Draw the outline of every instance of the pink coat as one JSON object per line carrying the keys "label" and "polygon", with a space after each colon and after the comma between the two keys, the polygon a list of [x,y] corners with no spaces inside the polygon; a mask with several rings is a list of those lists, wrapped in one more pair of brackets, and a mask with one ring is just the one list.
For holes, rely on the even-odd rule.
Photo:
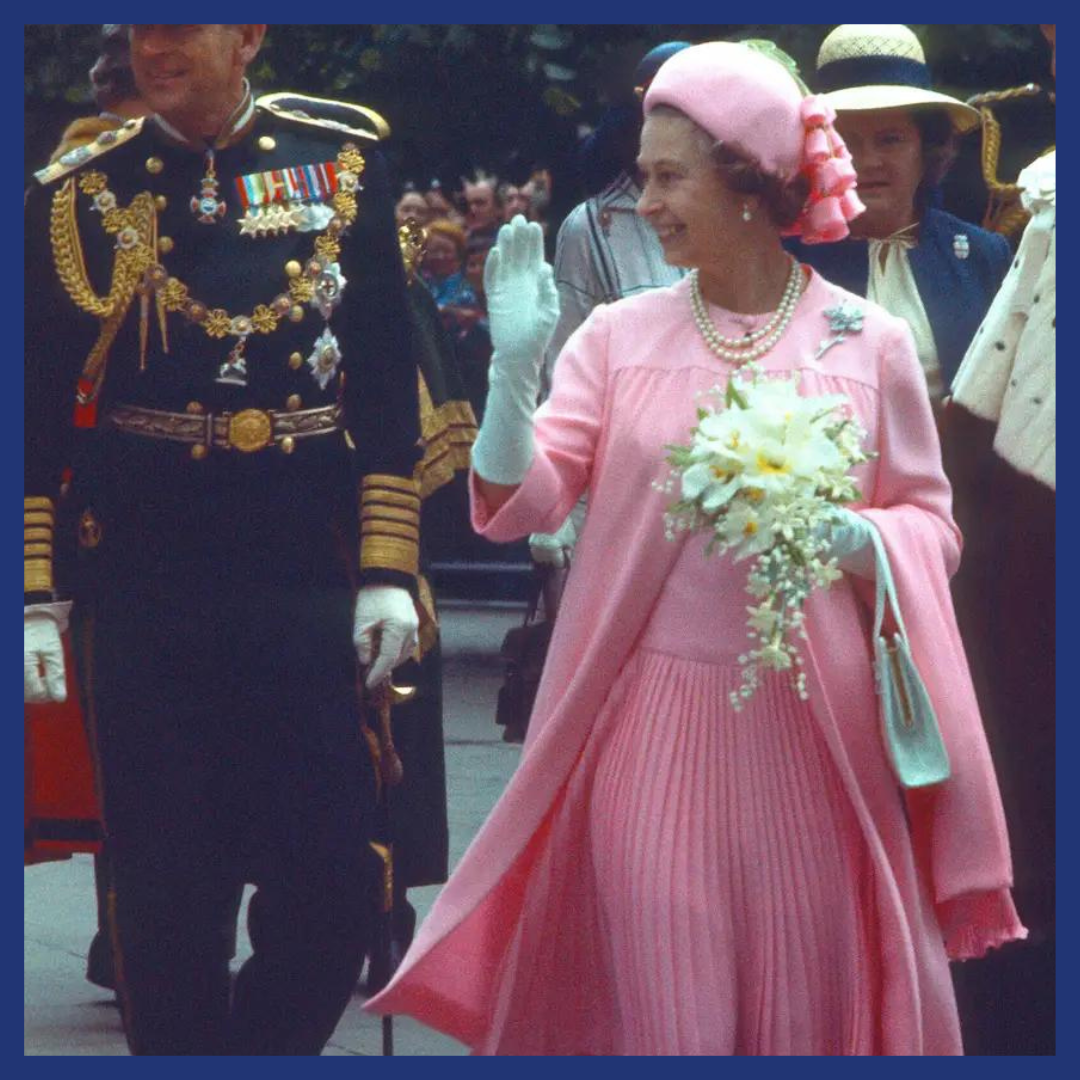
{"label": "pink coat", "polygon": [[[650,485],[662,475],[663,444],[687,439],[696,406],[691,388],[725,382],[726,370],[707,350],[690,316],[689,287],[686,281],[598,309],[570,340],[560,358],[553,395],[537,414],[535,460],[520,490],[493,516],[474,490],[474,526],[489,539],[502,541],[557,528],[583,491],[590,492],[590,509],[567,588],[519,769],[442,892],[393,982],[366,1006],[373,1011],[409,1014],[484,1053],[605,1053],[612,1021],[589,877],[577,864],[587,815],[587,779],[577,767],[596,717],[637,640],[681,546],[662,537],[666,497]],[[810,598],[805,651],[813,710],[860,822],[875,868],[882,989],[881,1046],[893,1055],[960,1053],[958,1023],[942,940],[952,958],[969,957],[1024,934],[1010,899],[1011,865],[1001,803],[950,599],[948,580],[958,565],[960,546],[925,384],[906,324],[814,274],[782,342],[762,363],[767,370],[800,369],[803,393],[847,392],[880,457],[861,468],[862,511],[878,525],[888,549],[913,650],[934,701],[954,769],[947,784],[907,796],[907,812],[881,746],[870,661],[868,608],[849,582]],[[824,311],[842,302],[865,311],[863,329],[814,360],[819,343],[831,334]],[[561,956],[573,956],[574,981],[563,986]]]}

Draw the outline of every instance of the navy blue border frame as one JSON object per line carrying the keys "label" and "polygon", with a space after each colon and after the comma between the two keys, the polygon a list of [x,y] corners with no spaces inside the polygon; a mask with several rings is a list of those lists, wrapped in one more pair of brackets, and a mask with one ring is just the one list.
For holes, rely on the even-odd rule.
{"label": "navy blue border frame", "polygon": [[[660,7],[646,0],[592,0],[570,4],[562,0],[549,0],[544,5],[534,5],[529,13],[552,22],[585,22],[619,24],[654,21],[660,16],[668,22],[702,23],[721,13],[734,14],[728,7],[699,0],[675,0]],[[808,21],[807,16],[829,16],[828,26],[857,21],[877,12],[903,18],[914,25],[922,20],[942,22],[968,17],[984,23],[992,15],[1016,18],[1024,9],[992,0],[975,5],[947,2],[930,5],[889,5],[889,10],[867,10],[867,6],[848,3],[813,5],[784,0],[761,10],[776,23]],[[429,0],[414,0],[405,6],[378,0],[369,3],[347,4],[322,2],[317,13],[329,24],[355,21],[349,17],[364,14],[366,21],[381,21],[407,13],[414,22],[441,22],[449,15],[474,23],[496,23],[525,12],[508,4],[482,0],[434,3]],[[22,457],[21,415],[13,410],[22,393],[21,367],[15,356],[8,359],[12,383],[2,398],[12,406],[13,416],[0,426],[0,460],[6,465],[3,471],[5,490],[14,488]],[[1076,571],[1067,558],[1060,561],[1058,629],[1067,658],[1075,631],[1070,618]],[[1078,1025],[1072,1008],[1075,993],[1068,978],[1060,978],[1058,1015],[1067,1022],[1059,1024],[1058,1057],[1067,1061],[1073,1056],[1073,1029]],[[14,55],[23,38],[12,18],[12,8],[3,14],[7,32],[0,34],[0,47],[12,63],[0,65],[4,81],[14,98],[16,77],[23,65]],[[1077,736],[1070,722],[1077,694],[1066,671],[1058,682],[1066,705],[1057,761],[1067,763],[1074,759]],[[3,789],[9,824],[16,821],[13,803],[21,791],[21,773],[14,763],[22,760],[14,741],[16,729],[13,723],[10,727]],[[2,516],[10,525],[0,532],[0,540],[12,571],[11,586],[14,592],[14,568],[17,564],[17,494],[12,490],[6,490],[5,504],[9,511]],[[17,268],[17,252],[9,252],[8,257],[0,259],[0,274],[6,279],[4,293],[9,298],[3,308],[12,324],[15,320],[16,298],[22,296],[21,275]],[[49,22],[58,22],[61,15],[75,16],[81,21],[98,12],[64,0],[36,10],[24,8],[24,16],[36,15]],[[1076,62],[1069,52],[1076,53],[1068,27],[1077,21],[1068,19],[1063,25],[1065,117],[1069,117],[1070,86]],[[918,1066],[921,1075],[941,1069],[990,1068],[992,1072],[1013,1069],[1005,1061],[984,1059],[976,1066],[926,1061]],[[3,980],[5,1026],[15,1027],[15,960],[9,957],[9,977]],[[1060,793],[1059,815],[1068,826],[1076,819],[1075,790],[1066,782],[1057,786]],[[292,22],[298,13],[296,5],[276,0],[258,6],[263,17],[281,14],[281,22]],[[21,201],[21,170],[11,167],[6,174],[5,184],[12,215]],[[362,1066],[369,1075],[371,1069],[396,1073],[419,1066],[421,1059],[408,1058],[381,1064],[371,1061]],[[1073,506],[1071,475],[1066,467],[1062,471],[1065,494],[1062,535],[1070,537],[1069,522]],[[1074,954],[1075,933],[1066,918],[1062,923],[1066,927],[1059,948],[1063,971]],[[1068,349],[1059,373],[1063,380],[1064,400],[1072,400],[1068,387],[1075,386],[1076,376],[1073,358]],[[128,2],[100,8],[100,15],[116,18],[146,13]],[[1069,858],[1060,858],[1059,893],[1065,896],[1074,871]],[[62,1067],[52,1059],[36,1059],[36,1066],[24,1059],[24,1068],[47,1074]],[[1029,1059],[1030,1065],[1023,1067],[1040,1073],[1044,1067],[1055,1072],[1061,1067],[1056,1059]],[[470,1067],[455,1059],[444,1059],[427,1067],[442,1070],[449,1067],[453,1074]],[[1067,141],[1062,149],[1064,188],[1073,175],[1067,164],[1075,156]],[[1063,4],[1038,4],[1038,17],[1058,18]],[[1067,464],[1073,460],[1074,452],[1067,422],[1062,458]],[[763,1068],[770,1072],[793,1068],[779,1060],[751,1066],[755,1071]],[[813,1060],[793,1066],[801,1071],[809,1064],[813,1071],[833,1067],[824,1061]],[[1066,280],[1063,291],[1068,295],[1068,282],[1075,273],[1068,259],[1062,268]],[[229,4],[227,13],[248,14],[252,5]],[[291,1068],[283,1062],[260,1067],[260,1077],[264,1067],[274,1073]],[[4,1042],[16,1053],[19,1036],[12,1031]],[[4,905],[14,906],[15,889],[10,893],[0,892]],[[573,1074],[596,1066],[566,1064],[559,1069],[569,1068]],[[158,1059],[153,1066],[157,1074],[174,1070]],[[706,1064],[688,1062],[675,1068],[712,1069]],[[14,934],[6,940],[5,954],[14,953]],[[183,13],[201,13],[205,5],[194,4]],[[2,624],[14,635],[17,629],[13,618]],[[1070,211],[1065,209],[1065,228],[1071,229]],[[908,1069],[910,1065],[886,1065],[873,1067]],[[18,311],[19,341],[22,337],[21,309]],[[15,643],[8,645],[13,665]],[[4,923],[12,929],[13,915]],[[79,1068],[91,1067],[89,1061]]]}

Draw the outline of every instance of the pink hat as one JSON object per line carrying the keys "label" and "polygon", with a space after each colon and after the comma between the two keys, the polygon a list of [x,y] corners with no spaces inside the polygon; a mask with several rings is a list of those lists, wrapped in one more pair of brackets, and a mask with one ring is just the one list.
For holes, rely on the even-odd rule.
{"label": "pink hat", "polygon": [[716,139],[754,160],[764,172],[786,181],[803,174],[811,181],[811,194],[798,221],[787,232],[811,243],[839,240],[848,235],[847,223],[864,209],[854,192],[856,178],[846,146],[831,126],[836,114],[819,97],[805,97],[797,82],[783,65],[746,45],[714,41],[681,50],[662,65],[644,98],[644,114],[664,104],[681,111]]}

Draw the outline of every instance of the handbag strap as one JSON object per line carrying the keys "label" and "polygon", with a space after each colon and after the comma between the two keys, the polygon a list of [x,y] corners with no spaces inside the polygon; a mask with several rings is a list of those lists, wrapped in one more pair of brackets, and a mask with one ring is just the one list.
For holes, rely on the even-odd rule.
{"label": "handbag strap", "polygon": [[876,573],[876,598],[875,603],[874,638],[880,636],[882,630],[887,602],[899,633],[906,639],[906,632],[901,613],[888,555],[878,529],[872,522],[868,522],[875,551]]}
{"label": "handbag strap", "polygon": [[532,567],[532,571],[527,594],[527,607],[522,625],[528,627],[536,620],[539,613],[540,603],[543,591],[544,578],[540,566],[534,563]]}

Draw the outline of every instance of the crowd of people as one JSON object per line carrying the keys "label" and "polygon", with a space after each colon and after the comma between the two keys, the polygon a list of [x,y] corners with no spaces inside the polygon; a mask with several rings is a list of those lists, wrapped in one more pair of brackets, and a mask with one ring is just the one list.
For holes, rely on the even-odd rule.
{"label": "crowd of people", "polygon": [[[133,1053],[320,1053],[369,955],[369,1010],[412,1015],[484,1054],[905,1055],[1054,1052],[1054,153],[1041,156],[1018,181],[1029,222],[1020,242],[948,212],[941,181],[983,119],[974,107],[935,89],[920,41],[906,25],[840,25],[824,36],[812,74],[766,44],[665,42],[645,52],[631,73],[634,107],[611,110],[582,147],[583,200],[562,222],[548,221],[552,177],[540,168],[519,185],[477,169],[454,190],[406,183],[394,199],[377,146],[338,103],[255,100],[244,76],[266,27],[133,27],[131,76],[90,130],[70,132],[28,199],[26,700],[60,700],[66,674],[61,639],[74,597],[79,677],[100,771],[108,836],[99,902],[111,937]],[[751,701],[732,706],[745,662],[747,564],[707,553],[703,534],[667,535],[658,468],[718,381],[743,370],[842,400],[867,433],[857,499],[830,519],[822,543],[836,580],[806,602],[802,691],[768,673]],[[429,494],[465,469],[475,532],[500,543],[528,536],[536,564],[564,571],[546,602],[554,633],[517,773],[459,865],[448,873],[436,606],[424,577],[423,508]],[[899,783],[884,749],[868,619],[889,580],[951,773],[928,787]],[[376,812],[394,745],[368,732],[368,763],[357,715],[403,663],[420,692],[423,738],[401,748],[414,819],[388,832]],[[343,864],[333,856],[350,835],[383,842],[406,869],[389,900],[394,948],[375,956],[361,898],[385,869],[358,845]],[[217,265],[257,259],[221,222],[236,193],[259,259],[285,273],[286,291],[263,302],[252,274],[225,281]],[[171,364],[166,313],[176,313],[180,346],[228,337],[229,352],[198,371]],[[248,918],[255,953],[228,994],[240,884],[259,885]],[[266,170],[312,186],[321,160],[336,162],[336,187],[290,201]],[[216,96],[174,84],[175,56],[217,72]],[[417,929],[405,888],[446,881],[430,917]],[[56,310],[71,313],[49,370],[28,345],[56,338]],[[299,655],[319,661],[301,694],[286,676]],[[267,634],[268,597],[285,605],[290,632]],[[31,258],[51,210],[53,261]],[[80,558],[65,560],[60,531],[74,520]],[[190,289],[166,270],[175,242]]]}

